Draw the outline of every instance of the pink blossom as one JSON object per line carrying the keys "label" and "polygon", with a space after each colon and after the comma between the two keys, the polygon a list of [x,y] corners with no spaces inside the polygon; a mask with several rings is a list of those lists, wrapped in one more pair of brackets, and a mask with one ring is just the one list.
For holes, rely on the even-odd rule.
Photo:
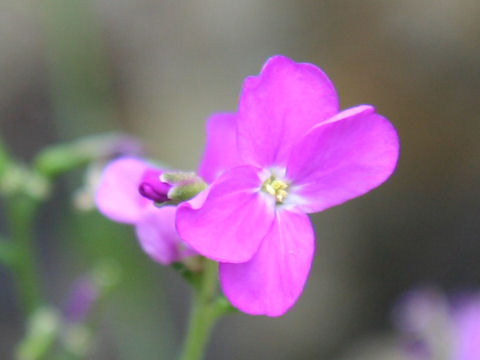
{"label": "pink blossom", "polygon": [[243,84],[236,114],[218,114],[207,125],[207,142],[200,170],[206,181],[213,183],[195,198],[177,206],[176,228],[182,239],[200,254],[220,262],[219,275],[222,290],[232,305],[249,314],[282,315],[294,304],[300,295],[310,270],[314,248],[314,233],[307,214],[324,210],[364,194],[384,182],[395,169],[399,147],[397,134],[387,119],[376,113],[371,105],[361,105],[339,112],[336,92],[328,77],[313,64],[297,63],[283,56],[274,56],[267,61],[259,75],[246,78]]}
{"label": "pink blossom", "polygon": [[453,321],[453,332],[455,335],[455,345],[453,359],[458,360],[475,360],[480,359],[480,295],[473,296],[455,308],[452,315]]}
{"label": "pink blossom", "polygon": [[415,339],[415,347],[421,350],[411,354],[413,359],[424,360],[435,360],[441,357],[450,360],[480,360],[480,294],[473,294],[456,296],[456,301],[451,301],[443,294],[433,289],[420,289],[408,292],[401,300],[394,311],[394,317],[397,327],[405,337],[408,345],[412,345],[411,339]]}
{"label": "pink blossom", "polygon": [[159,179],[162,170],[154,167],[142,160],[128,157],[124,157],[113,161],[105,168],[96,193],[95,200],[96,206],[102,214],[114,221],[134,225],[137,237],[143,250],[154,260],[165,265],[175,262],[195,253],[181,241],[175,229],[174,221],[175,215],[175,206],[166,205],[161,207],[155,206],[154,201],[165,201],[170,186]]}

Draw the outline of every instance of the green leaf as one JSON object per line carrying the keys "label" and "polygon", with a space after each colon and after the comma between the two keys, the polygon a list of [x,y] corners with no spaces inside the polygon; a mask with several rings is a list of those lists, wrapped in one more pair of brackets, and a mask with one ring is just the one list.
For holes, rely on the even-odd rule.
{"label": "green leaf", "polygon": [[135,139],[126,135],[115,133],[109,133],[105,134],[101,134],[84,137],[68,143],[53,145],[46,148],[39,153],[34,160],[34,169],[41,174],[49,178],[60,175],[61,174],[86,165],[90,162],[101,160],[108,160],[119,153],[126,152],[133,152],[134,153],[139,151],[139,146]]}
{"label": "green leaf", "polygon": [[76,146],[66,145],[58,145],[46,148],[37,155],[34,164],[35,169],[40,173],[50,178],[57,175],[87,164],[90,158],[87,154],[77,151]]}

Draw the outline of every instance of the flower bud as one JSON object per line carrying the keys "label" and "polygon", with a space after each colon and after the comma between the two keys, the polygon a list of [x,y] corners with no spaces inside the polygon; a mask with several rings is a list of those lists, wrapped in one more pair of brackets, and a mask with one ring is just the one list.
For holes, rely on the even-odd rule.
{"label": "flower bud", "polygon": [[168,193],[172,186],[166,182],[161,181],[160,178],[162,171],[153,169],[148,169],[144,174],[138,189],[141,195],[157,203],[161,203],[165,202],[169,200]]}
{"label": "flower bud", "polygon": [[178,203],[192,198],[205,189],[206,185],[202,179],[193,172],[165,172],[153,168],[146,170],[139,185],[138,189],[141,195],[148,199],[153,200],[155,203],[160,204],[167,202],[172,203]]}

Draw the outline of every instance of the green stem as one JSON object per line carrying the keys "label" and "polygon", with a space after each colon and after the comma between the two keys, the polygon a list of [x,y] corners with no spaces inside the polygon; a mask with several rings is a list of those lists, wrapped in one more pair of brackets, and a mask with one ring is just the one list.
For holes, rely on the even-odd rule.
{"label": "green stem", "polygon": [[0,236],[0,264],[2,264],[6,266],[11,266],[12,264],[13,259],[14,255],[14,251],[11,245],[11,244],[10,240]]}
{"label": "green stem", "polygon": [[14,257],[11,265],[12,271],[18,291],[20,301],[25,311],[26,315],[30,315],[43,303],[38,279],[39,275],[36,266],[33,239],[33,220],[37,204],[33,198],[25,195],[17,195],[9,198],[7,204],[7,214],[14,251]]}
{"label": "green stem", "polygon": [[221,314],[218,308],[218,302],[216,301],[217,283],[217,263],[206,259],[205,266],[199,286],[196,290],[193,300],[192,309],[189,322],[187,336],[184,345],[182,353],[180,357],[181,360],[200,360],[203,358],[206,346],[210,337],[211,332],[216,321]]}

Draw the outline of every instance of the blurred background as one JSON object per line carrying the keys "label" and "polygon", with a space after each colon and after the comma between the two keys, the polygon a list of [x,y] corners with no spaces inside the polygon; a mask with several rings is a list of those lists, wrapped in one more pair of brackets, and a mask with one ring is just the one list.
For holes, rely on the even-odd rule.
{"label": "blurred background", "polygon": [[[397,170],[387,183],[362,198],[312,216],[317,240],[316,256],[302,299],[283,317],[275,319],[240,315],[226,317],[216,326],[206,359],[352,359],[366,348],[377,352],[389,346],[392,331],[391,308],[400,295],[413,287],[432,285],[450,292],[480,289],[480,20],[479,0],[400,1],[365,0],[297,1],[271,0],[222,1],[96,0],[5,0],[0,3],[0,131],[12,153],[26,161],[47,145],[105,131],[120,131],[138,137],[149,156],[179,169],[196,169],[204,139],[204,121],[211,113],[235,110],[241,82],[246,76],[257,74],[264,61],[273,54],[284,54],[299,62],[311,62],[322,68],[336,85],[342,109],[361,103],[372,104],[395,125],[401,140],[401,154]],[[36,223],[36,246],[45,292],[52,303],[62,306],[72,283],[102,261],[111,260],[120,263],[120,284],[100,306],[92,359],[175,359],[185,329],[190,292],[173,270],[159,266],[142,253],[131,228],[110,222],[93,210],[80,212],[72,194],[85,182],[82,170],[60,178],[51,199],[40,210]],[[0,268],[0,353],[8,359],[23,331],[13,283],[8,270]]]}

